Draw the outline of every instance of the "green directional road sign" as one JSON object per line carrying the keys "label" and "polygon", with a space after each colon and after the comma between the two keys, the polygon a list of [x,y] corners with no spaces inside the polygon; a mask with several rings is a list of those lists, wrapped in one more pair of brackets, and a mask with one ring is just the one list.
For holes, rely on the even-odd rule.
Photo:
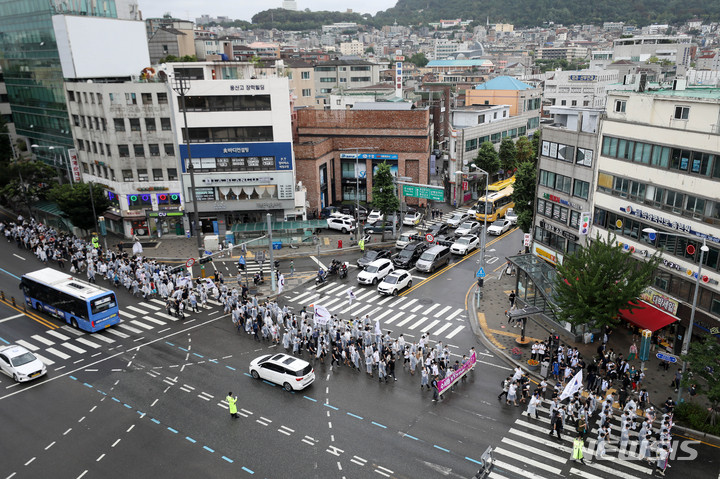
{"label": "green directional road sign", "polygon": [[409,197],[428,199],[435,201],[444,202],[444,188],[438,188],[418,186],[407,185],[403,185],[402,191],[404,196]]}

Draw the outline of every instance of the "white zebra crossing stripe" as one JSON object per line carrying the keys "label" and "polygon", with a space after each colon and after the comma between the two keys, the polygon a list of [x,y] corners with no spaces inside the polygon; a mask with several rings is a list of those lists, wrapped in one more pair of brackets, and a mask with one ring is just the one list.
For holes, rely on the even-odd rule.
{"label": "white zebra crossing stripe", "polygon": [[144,310],[131,305],[128,305],[126,308],[146,316],[148,313],[148,312]]}
{"label": "white zebra crossing stripe", "polygon": [[340,302],[341,305],[344,300],[345,302],[345,299],[341,298],[336,298],[326,302],[320,302],[320,304],[321,304],[327,308],[329,308],[336,303]]}
{"label": "white zebra crossing stripe", "polygon": [[45,357],[38,353],[34,353],[35,356],[39,359],[47,366],[53,365],[55,362]]}
{"label": "white zebra crossing stripe", "polygon": [[435,303],[425,310],[425,314],[428,315],[436,308],[441,305],[439,303]]}
{"label": "white zebra crossing stripe", "polygon": [[402,327],[416,317],[416,315],[415,314],[411,314],[402,321],[395,326],[398,327]]}
{"label": "white zebra crossing stripe", "polygon": [[519,468],[496,458],[493,462],[495,469],[500,469],[502,474],[508,471],[517,475],[514,477],[521,477],[525,479],[545,479],[544,477],[533,473],[521,468]]}
{"label": "white zebra crossing stripe", "polygon": [[32,335],[31,338],[48,346],[51,346],[55,344],[54,342],[47,339],[40,335]]}
{"label": "white zebra crossing stripe", "polygon": [[143,318],[143,320],[152,322],[153,323],[160,325],[164,325],[167,324],[166,322],[158,319],[153,318],[149,316],[147,316]]}
{"label": "white zebra crossing stripe", "polygon": [[387,308],[384,312],[374,317],[377,320],[382,320],[384,317],[393,312],[392,310],[388,309]]}
{"label": "white zebra crossing stripe", "polygon": [[[414,313],[424,308],[424,305],[418,305],[410,310]],[[426,312],[425,314],[427,314]]]}
{"label": "white zebra crossing stripe", "polygon": [[149,300],[164,307],[165,306],[165,302],[161,300],[156,298],[153,298]]}
{"label": "white zebra crossing stripe", "polygon": [[[104,342],[110,344],[110,343],[114,343],[115,341],[111,339],[106,337],[102,333],[98,332],[93,335],[93,339],[96,339]],[[108,329],[104,330],[109,332],[112,331]]]}
{"label": "white zebra crossing stripe", "polygon": [[382,305],[388,302],[393,299],[393,296],[388,296],[388,297],[382,300],[377,303],[378,305]]}
{"label": "white zebra crossing stripe", "polygon": [[67,325],[64,325],[59,328],[74,335],[79,336],[86,334],[85,332],[81,331],[78,330],[72,327]]}
{"label": "white zebra crossing stripe", "polygon": [[520,449],[520,450],[534,454],[563,464],[567,462],[567,458],[569,458],[572,453],[572,448],[561,446],[558,444],[552,444],[552,442],[544,439],[536,438],[532,438],[533,443],[537,443],[554,448],[556,447],[564,453],[567,454],[567,457],[561,458],[552,454],[549,454],[545,451],[521,442],[505,437],[501,442]]}
{"label": "white zebra crossing stripe", "polygon": [[130,321],[134,326],[138,326],[147,330],[151,330],[154,329],[154,326],[151,326],[144,323],[138,320],[134,320]]}
{"label": "white zebra crossing stripe", "polygon": [[138,334],[142,333],[142,331],[133,327],[130,326],[124,323],[120,323],[116,326],[118,327],[129,331],[133,333]]}
{"label": "white zebra crossing stripe", "polygon": [[510,458],[520,462],[526,465],[530,465],[537,468],[548,472],[556,476],[559,476],[561,472],[561,469],[553,466],[547,465],[529,458],[523,455],[512,452],[500,447],[495,447],[493,451],[494,454],[499,454],[502,456]]}
{"label": "white zebra crossing stripe", "polygon": [[45,351],[58,357],[61,359],[65,360],[70,358],[71,356],[59,351],[54,348],[47,348]]}
{"label": "white zebra crossing stripe", "polygon": [[431,333],[431,337],[434,337],[439,336],[447,329],[452,326],[452,323],[447,322],[437,330]]}
{"label": "white zebra crossing stripe", "polygon": [[[422,318],[410,326],[409,327],[410,331],[415,329],[429,319],[430,318],[424,317],[422,317]],[[435,321],[431,322],[428,329],[429,329],[435,325],[440,321],[436,320],[433,320]]]}
{"label": "white zebra crossing stripe", "polygon": [[76,341],[80,342],[80,343],[90,347],[94,349],[99,349],[101,346],[98,344],[84,338],[76,338]]}
{"label": "white zebra crossing stripe", "polygon": [[458,327],[451,333],[446,336],[447,339],[451,339],[466,327],[464,325]]}
{"label": "white zebra crossing stripe", "polygon": [[447,320],[451,320],[452,319],[459,314],[463,313],[465,311],[461,309],[457,309],[455,312],[446,318]]}
{"label": "white zebra crossing stripe", "polygon": [[22,346],[31,351],[36,351],[40,348],[36,346],[23,340],[16,340],[15,343]]}
{"label": "white zebra crossing stripe", "polygon": [[66,348],[78,353],[81,354],[86,352],[86,350],[72,344],[72,343],[67,342],[65,343],[61,343],[61,347],[62,346]]}
{"label": "white zebra crossing stripe", "polygon": [[418,300],[413,298],[401,306],[400,307],[399,309],[403,310],[417,301]]}
{"label": "white zebra crossing stripe", "polygon": [[54,330],[47,330],[46,333],[55,337],[61,340],[66,341],[70,340],[71,338],[60,333]]}
{"label": "white zebra crossing stripe", "polygon": [[124,318],[125,318],[133,319],[137,317],[133,314],[129,313],[128,312],[124,310],[120,310],[120,316]]}
{"label": "white zebra crossing stripe", "polygon": [[452,308],[451,306],[446,306],[435,315],[438,317],[442,317],[446,312]]}
{"label": "white zebra crossing stripe", "polygon": [[376,292],[375,290],[371,290],[367,292],[366,293],[359,296],[355,299],[362,300],[363,300],[371,296],[376,294]]}
{"label": "white zebra crossing stripe", "polygon": [[163,318],[168,319],[172,321],[177,321],[177,318],[168,314],[160,312],[156,312],[155,315]]}
{"label": "white zebra crossing stripe", "polygon": [[[355,315],[358,315],[363,311],[373,306],[372,304],[368,304],[356,310],[349,314]],[[345,310],[344,313],[348,313],[349,310],[353,308],[348,308],[350,309]],[[352,307],[354,308],[355,306]]]}
{"label": "white zebra crossing stripe", "polygon": [[575,468],[571,468],[569,472],[570,472],[571,475],[575,475],[584,479],[603,479],[605,478],[590,473],[585,470],[579,470]]}
{"label": "white zebra crossing stripe", "polygon": [[394,316],[386,321],[385,322],[386,324],[390,324],[394,322],[397,319],[405,314],[406,313],[401,312],[399,313],[398,313]]}
{"label": "white zebra crossing stripe", "polygon": [[[130,336],[114,328],[112,329],[106,329],[107,332],[114,335],[124,339],[127,338],[131,337]],[[121,324],[117,325],[120,326],[120,325]]]}
{"label": "white zebra crossing stripe", "polygon": [[141,306],[148,308],[149,308],[154,311],[158,311],[162,309],[162,308],[159,307],[148,303],[149,302],[145,302],[140,304],[143,305]]}

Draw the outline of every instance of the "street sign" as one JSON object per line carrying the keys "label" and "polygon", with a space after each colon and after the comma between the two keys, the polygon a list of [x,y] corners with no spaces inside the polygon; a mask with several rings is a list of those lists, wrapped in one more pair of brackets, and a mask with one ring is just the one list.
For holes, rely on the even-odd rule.
{"label": "street sign", "polygon": [[677,356],[672,355],[668,353],[657,352],[656,356],[658,359],[672,363],[676,363],[678,360]]}
{"label": "street sign", "polygon": [[195,259],[194,258],[190,258],[186,261],[185,266],[188,268],[192,267],[195,263]]}
{"label": "street sign", "polygon": [[434,236],[431,234],[429,233],[425,235],[425,238],[427,242],[432,243],[434,240]]}
{"label": "street sign", "polygon": [[468,183],[467,181],[463,181],[462,184],[462,189],[464,190],[468,190]]}
{"label": "street sign", "polygon": [[525,247],[527,247],[531,246],[532,236],[530,233],[525,233],[523,243]]}
{"label": "street sign", "polygon": [[483,267],[480,267],[477,273],[476,272],[476,277],[479,278],[483,278],[487,275],[486,274]]}
{"label": "street sign", "polygon": [[207,256],[211,256],[212,254],[212,252],[207,250],[203,253]]}
{"label": "street sign", "polygon": [[444,192],[443,188],[424,186],[402,185],[402,194],[406,197],[410,197],[428,199],[435,201],[445,201]]}

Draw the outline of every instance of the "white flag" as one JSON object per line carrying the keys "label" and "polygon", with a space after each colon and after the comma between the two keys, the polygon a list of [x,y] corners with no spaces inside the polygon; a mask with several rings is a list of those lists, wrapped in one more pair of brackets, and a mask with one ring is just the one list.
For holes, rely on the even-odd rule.
{"label": "white flag", "polygon": [[582,388],[582,370],[580,370],[565,387],[562,393],[559,397],[560,401],[561,401],[574,395],[578,391]]}
{"label": "white flag", "polygon": [[283,274],[281,274],[278,279],[278,294],[281,294],[284,288],[285,279]]}
{"label": "white flag", "polygon": [[142,254],[143,250],[141,243],[138,241],[137,241],[133,244],[132,251],[133,249],[133,254]]}
{"label": "white flag", "polygon": [[330,314],[328,310],[323,306],[319,305],[314,305],[314,320],[316,324],[327,324],[330,318]]}

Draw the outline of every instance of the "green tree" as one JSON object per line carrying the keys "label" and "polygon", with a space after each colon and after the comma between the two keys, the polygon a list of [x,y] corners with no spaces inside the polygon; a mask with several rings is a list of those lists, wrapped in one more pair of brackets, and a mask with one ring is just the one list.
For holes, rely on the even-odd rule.
{"label": "green tree", "polygon": [[414,64],[418,67],[421,68],[426,66],[429,62],[424,53],[421,52],[413,54],[410,58],[409,61]]}
{"label": "green tree", "polygon": [[0,201],[6,205],[19,208],[23,206],[31,213],[31,207],[37,201],[45,198],[48,191],[55,182],[56,173],[55,169],[41,161],[19,160],[2,166],[4,175],[0,175]]}
{"label": "green tree", "polygon": [[[713,411],[717,411],[720,404],[720,373],[719,369],[720,361],[720,344],[715,337],[706,333],[702,339],[693,341],[685,358],[694,376],[690,377],[687,371],[680,385],[685,388],[692,384],[696,385],[698,394],[705,394],[712,407]],[[705,381],[698,381],[697,377],[701,378]],[[713,425],[716,418],[713,415]]]}
{"label": "green tree", "polygon": [[[74,226],[84,230],[89,230],[94,228],[95,222],[90,201],[90,185],[87,183],[69,184],[57,185],[53,187],[49,194],[49,198],[56,202],[58,206],[63,212],[63,216],[71,221]],[[101,187],[96,185],[92,189],[92,197],[96,214],[101,216],[110,206],[110,201]]]}
{"label": "green tree", "polygon": [[393,182],[393,178],[390,167],[386,162],[381,163],[383,164],[378,165],[377,169],[373,175],[372,200],[373,208],[378,210],[383,213],[383,231],[382,236],[385,237],[385,233],[384,229],[386,221],[388,215],[393,213],[399,210],[400,204],[395,191],[395,186]]}
{"label": "green tree", "polygon": [[533,216],[533,210],[536,193],[536,166],[534,162],[530,161],[524,161],[519,165],[515,175],[515,182],[513,186],[513,190],[512,199],[514,203],[514,210],[518,216],[517,225],[523,232],[527,233],[531,231]]}
{"label": "green tree", "polygon": [[566,321],[576,326],[587,324],[594,327],[614,326],[619,322],[618,315],[620,309],[634,309],[638,307],[628,303],[637,299],[641,293],[650,283],[652,276],[660,261],[660,255],[657,253],[647,260],[636,260],[615,241],[615,236],[611,234],[607,241],[598,236],[585,247],[565,256],[563,262],[557,264],[554,302],[557,307],[556,314],[561,321]]}
{"label": "green tree", "polygon": [[533,150],[533,154],[532,161],[537,162],[539,156],[541,136],[541,131],[542,130],[538,129],[533,133],[533,137],[531,142]]}
{"label": "green tree", "polygon": [[8,131],[6,122],[1,115],[0,117],[0,167],[5,167],[9,162],[13,160],[13,147],[11,138]]}
{"label": "green tree", "polygon": [[516,166],[516,150],[514,142],[511,138],[505,138],[501,141],[499,152],[499,156],[501,167],[505,172],[506,175],[513,171]]}
{"label": "green tree", "polygon": [[526,136],[522,136],[515,142],[516,156],[517,164],[519,165],[527,161],[533,161],[533,147],[530,141]]}
{"label": "green tree", "polygon": [[477,166],[487,172],[490,179],[495,175],[500,168],[500,160],[494,146],[489,140],[481,144],[475,162]]}

